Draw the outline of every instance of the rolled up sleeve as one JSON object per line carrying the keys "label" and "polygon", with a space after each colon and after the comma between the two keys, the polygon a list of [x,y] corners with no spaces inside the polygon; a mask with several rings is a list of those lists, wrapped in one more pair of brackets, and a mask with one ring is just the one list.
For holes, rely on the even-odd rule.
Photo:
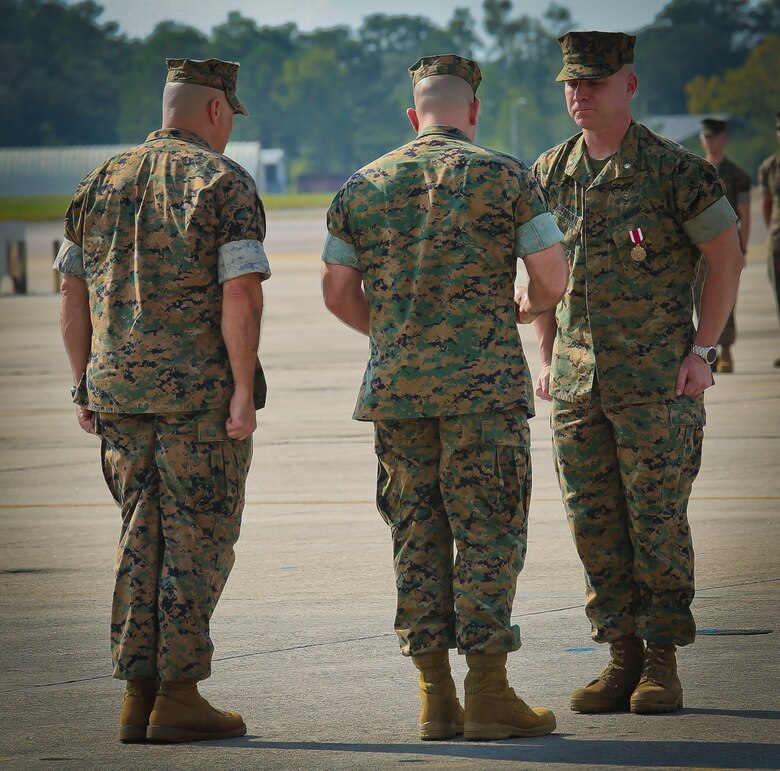
{"label": "rolled up sleeve", "polygon": [[329,233],[326,239],[322,255],[322,261],[331,264],[341,265],[350,267],[360,269],[356,250],[354,246]]}
{"label": "rolled up sleeve", "polygon": [[68,275],[80,278],[85,278],[83,251],[81,246],[65,238],[60,246],[53,265],[53,269],[64,275]]}
{"label": "rolled up sleeve", "polygon": [[563,239],[563,235],[549,211],[536,216],[516,229],[514,253],[517,258],[521,258],[527,255],[549,248]]}
{"label": "rolled up sleeve", "polygon": [[219,247],[218,252],[218,279],[220,284],[226,281],[248,273],[259,273],[263,282],[271,276],[269,263],[262,243],[257,240],[247,239],[229,242]]}
{"label": "rolled up sleeve", "polygon": [[703,243],[711,240],[727,230],[729,226],[737,222],[738,217],[724,195],[699,214],[683,223],[683,229],[692,243],[697,244]]}

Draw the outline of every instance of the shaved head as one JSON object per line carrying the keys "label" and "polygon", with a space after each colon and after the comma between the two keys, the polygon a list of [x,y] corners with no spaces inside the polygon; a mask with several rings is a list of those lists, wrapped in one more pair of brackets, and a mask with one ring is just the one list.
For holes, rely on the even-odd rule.
{"label": "shaved head", "polygon": [[184,118],[189,119],[195,118],[205,112],[210,101],[214,99],[220,99],[227,103],[225,95],[221,90],[189,83],[177,82],[167,82],[164,88],[163,97],[163,120],[170,116],[180,119]]}
{"label": "shaved head", "polygon": [[419,113],[438,113],[452,110],[467,109],[473,102],[475,97],[472,88],[466,81],[459,77],[451,75],[433,75],[422,79],[416,85],[413,91],[415,107]]}
{"label": "shaved head", "polygon": [[223,153],[233,127],[234,109],[223,91],[210,87],[180,82],[167,82],[163,94],[162,123],[163,128],[176,128],[192,131],[207,141],[211,147]]}
{"label": "shaved head", "polygon": [[461,78],[456,76],[446,74],[429,76],[420,80],[413,88],[414,110],[407,111],[416,130],[432,125],[445,125],[454,127],[463,131],[473,139],[479,105],[471,85]]}

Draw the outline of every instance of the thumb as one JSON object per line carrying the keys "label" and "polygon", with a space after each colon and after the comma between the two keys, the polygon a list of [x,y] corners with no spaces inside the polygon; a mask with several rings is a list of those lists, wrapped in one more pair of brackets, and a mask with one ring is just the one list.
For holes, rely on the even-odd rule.
{"label": "thumb", "polygon": [[680,396],[683,392],[688,378],[688,366],[684,360],[680,367],[677,378],[675,390],[676,396]]}

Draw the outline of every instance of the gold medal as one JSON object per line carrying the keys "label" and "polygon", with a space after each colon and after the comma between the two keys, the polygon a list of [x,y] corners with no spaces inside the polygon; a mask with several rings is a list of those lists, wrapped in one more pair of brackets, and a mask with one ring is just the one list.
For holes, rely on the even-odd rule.
{"label": "gold medal", "polygon": [[636,262],[640,262],[644,260],[646,256],[646,250],[640,245],[638,244],[631,250],[630,254],[631,258]]}

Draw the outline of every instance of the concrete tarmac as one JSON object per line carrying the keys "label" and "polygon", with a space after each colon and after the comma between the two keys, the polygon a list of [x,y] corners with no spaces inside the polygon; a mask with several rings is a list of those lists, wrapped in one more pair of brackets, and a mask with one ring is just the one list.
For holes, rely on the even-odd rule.
{"label": "concrete tarmac", "polygon": [[[568,530],[552,468],[547,404],[541,402],[531,423],[534,476],[528,557],[518,583],[513,619],[522,626],[523,648],[509,657],[510,680],[528,703],[553,708],[559,724],[553,736],[488,743],[418,741],[416,730],[418,699],[414,666],[400,655],[392,628],[395,598],[389,533],[374,507],[375,462],[370,426],[350,419],[367,352],[366,341],[325,312],[319,294],[322,212],[271,213],[268,245],[274,276],[267,284],[261,355],[269,385],[268,405],[260,417],[235,568],[213,619],[214,667],[201,692],[216,705],[241,711],[249,728],[247,736],[231,741],[181,745],[121,745],[116,738],[122,684],[112,679],[108,640],[113,560],[120,519],[100,473],[98,440],[79,431],[69,398],[70,372],[59,337],[57,297],[49,293],[50,240],[59,236],[59,225],[40,225],[30,234],[42,247],[30,249],[33,296],[0,298],[0,769],[371,769],[402,768],[537,769],[780,768],[780,709],[778,671],[780,548],[780,373],[771,363],[780,353],[780,332],[760,243],[752,247],[737,306],[736,370],[707,392],[707,423],[703,464],[690,504],[698,587],[694,609],[700,633],[696,643],[678,652],[686,707],[674,716],[578,715],[568,709],[569,692],[596,676],[609,652],[591,641],[583,609],[583,575]],[[535,374],[539,364],[531,329],[521,335]],[[466,662],[453,654],[453,669],[461,695]]]}

